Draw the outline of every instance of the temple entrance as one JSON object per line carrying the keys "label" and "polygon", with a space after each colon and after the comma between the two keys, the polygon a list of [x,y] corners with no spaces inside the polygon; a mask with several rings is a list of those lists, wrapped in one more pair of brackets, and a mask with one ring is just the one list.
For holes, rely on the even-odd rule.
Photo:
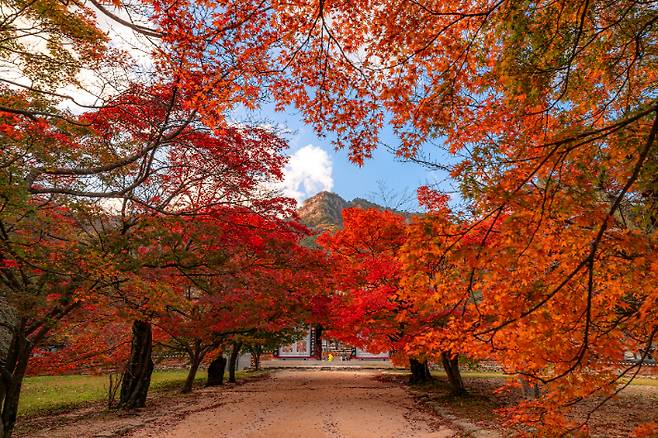
{"label": "temple entrance", "polygon": [[339,360],[344,361],[349,360],[353,357],[354,353],[353,347],[349,345],[339,341],[326,339],[322,339],[322,343],[323,347],[322,352],[322,360],[328,360],[330,355],[335,360]]}
{"label": "temple entrance", "polygon": [[311,333],[309,329],[305,337],[291,344],[281,346],[278,350],[278,357],[285,358],[307,358],[311,357]]}
{"label": "temple entrance", "polygon": [[351,359],[356,359],[382,361],[389,361],[389,356],[388,352],[384,352],[372,353],[337,340],[321,337],[318,340],[318,331],[314,328],[309,328],[304,337],[290,344],[280,346],[274,353],[274,358],[289,359],[305,359],[314,358],[323,361],[348,361]]}

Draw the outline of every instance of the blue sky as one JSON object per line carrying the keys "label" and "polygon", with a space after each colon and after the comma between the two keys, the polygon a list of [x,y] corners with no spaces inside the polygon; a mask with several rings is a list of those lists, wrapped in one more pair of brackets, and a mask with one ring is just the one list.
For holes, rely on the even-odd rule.
{"label": "blue sky", "polygon": [[[285,127],[290,132],[285,136],[289,143],[290,162],[286,170],[286,181],[284,185],[284,193],[301,201],[323,190],[331,190],[347,200],[359,197],[382,203],[381,187],[384,183],[385,191],[391,196],[390,203],[396,203],[403,198],[410,200],[403,208],[414,210],[418,208],[415,198],[415,191],[418,186],[425,184],[432,184],[444,179],[445,175],[431,172],[416,164],[400,162],[389,152],[383,149],[378,149],[372,158],[359,167],[348,160],[347,152],[343,150],[335,151],[331,141],[333,137],[319,138],[310,126],[305,124],[300,113],[293,109],[282,112],[275,112],[271,106],[266,106],[261,110],[246,117],[253,121],[270,123],[281,128]],[[396,144],[395,137],[387,131],[381,139],[388,144]],[[244,120],[245,114],[236,113],[235,118]],[[448,191],[448,186],[444,183],[439,186]]]}

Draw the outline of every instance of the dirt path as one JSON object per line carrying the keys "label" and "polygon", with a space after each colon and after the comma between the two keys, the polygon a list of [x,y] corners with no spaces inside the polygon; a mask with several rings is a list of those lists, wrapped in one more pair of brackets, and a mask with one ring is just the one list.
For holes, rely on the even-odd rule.
{"label": "dirt path", "polygon": [[[515,392],[493,393],[505,380],[501,378],[465,378],[471,396],[461,401],[449,396],[449,388],[440,382],[432,387],[410,389],[404,384],[405,376],[374,370],[314,370],[286,369],[273,372],[271,376],[253,375],[250,381],[210,388],[196,388],[192,394],[180,394],[173,391],[152,395],[145,408],[132,412],[106,410],[101,402],[63,413],[20,419],[15,436],[19,438],[106,438],[131,437],[135,438],[220,437],[242,438],[273,437],[344,437],[378,437],[436,438],[447,437],[496,438],[511,435],[494,413],[496,409],[517,403],[521,396]],[[612,437],[626,437],[639,424],[657,420],[658,387],[637,385],[628,388],[621,395],[598,410],[590,419],[591,436]],[[575,419],[582,418],[598,401],[590,400],[573,413]]]}
{"label": "dirt path", "polygon": [[456,432],[438,423],[435,417],[426,411],[418,410],[417,405],[408,393],[398,385],[374,380],[376,372],[370,371],[349,372],[345,371],[278,371],[269,379],[251,383],[221,391],[219,402],[205,410],[192,413],[181,419],[161,419],[152,422],[128,436],[135,438],[156,438],[228,437],[243,438],[268,437],[347,437],[372,438],[391,437],[438,438],[456,436]]}

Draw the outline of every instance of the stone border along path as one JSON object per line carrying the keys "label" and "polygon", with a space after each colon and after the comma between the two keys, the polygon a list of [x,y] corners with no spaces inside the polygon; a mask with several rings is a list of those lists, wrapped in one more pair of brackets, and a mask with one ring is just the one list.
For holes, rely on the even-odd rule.
{"label": "stone border along path", "polygon": [[476,438],[502,438],[503,434],[497,430],[484,429],[477,425],[469,421],[455,415],[451,413],[444,407],[441,404],[433,402],[427,394],[421,391],[412,390],[408,390],[409,393],[415,396],[418,402],[426,405],[432,409],[435,414],[453,427],[458,429],[463,433],[458,436],[462,436]]}

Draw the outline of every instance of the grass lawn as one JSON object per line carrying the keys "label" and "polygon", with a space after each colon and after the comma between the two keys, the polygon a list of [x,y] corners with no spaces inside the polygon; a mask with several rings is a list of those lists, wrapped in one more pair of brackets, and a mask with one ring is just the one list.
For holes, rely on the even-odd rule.
{"label": "grass lawn", "polygon": [[[658,378],[640,377],[636,377],[631,383],[631,385],[640,385],[647,386],[658,387]],[[628,380],[622,380],[622,383],[626,382]]]}
{"label": "grass lawn", "polygon": [[[497,371],[484,371],[462,370],[460,375],[465,379],[469,378],[484,379],[493,379],[497,378],[502,379],[511,378],[515,378],[514,376],[505,374]],[[658,372],[652,376],[654,377],[642,376],[635,377],[630,384],[632,386],[639,386],[658,387]],[[409,371],[406,369],[394,369],[386,371],[386,374],[399,375],[408,375]],[[434,377],[446,377],[446,372],[442,369],[432,369],[431,372]],[[622,384],[626,383],[629,379],[622,378],[619,383]]]}
{"label": "grass lawn", "polygon": [[[490,371],[462,371],[461,374],[463,378],[515,378],[514,376],[506,375],[502,372]],[[658,378],[639,376],[631,381],[631,385],[651,386],[658,387]],[[432,375],[446,376],[445,371],[441,370],[432,370]],[[620,383],[625,383],[629,379],[622,379]]]}
{"label": "grass lawn", "polygon": [[[68,409],[92,402],[106,400],[109,380],[107,375],[97,376],[75,375],[68,375],[64,376],[49,376],[29,377],[24,380],[19,405],[19,415],[34,415],[44,411],[52,411]],[[150,391],[157,391],[174,390],[181,387],[187,375],[187,370],[169,370],[167,371],[155,371],[152,376]],[[205,372],[201,369],[194,382],[199,383],[205,380]],[[236,378],[240,379],[250,374],[246,371],[240,371],[236,373]]]}

